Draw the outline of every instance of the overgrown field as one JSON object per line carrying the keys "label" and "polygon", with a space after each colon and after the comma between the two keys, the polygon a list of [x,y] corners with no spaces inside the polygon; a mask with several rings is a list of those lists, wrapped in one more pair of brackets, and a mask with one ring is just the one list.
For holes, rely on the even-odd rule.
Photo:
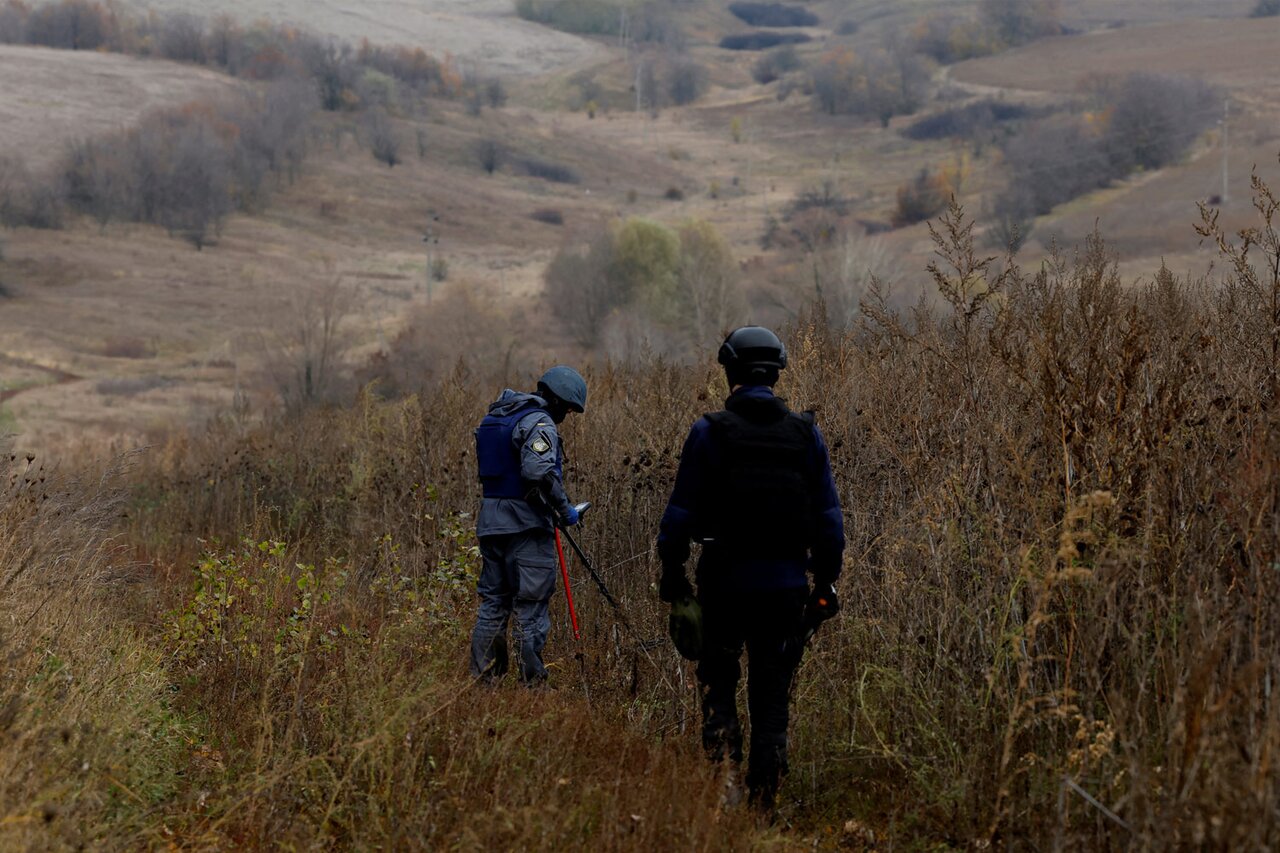
{"label": "overgrown field", "polygon": [[469,432],[499,380],[464,373],[417,396],[300,413],[264,428],[228,424],[125,462],[127,470],[72,479],[22,457],[9,459],[1,500],[0,846],[298,847],[707,849],[863,846],[873,837],[921,846],[1270,847],[1278,842],[1280,711],[1273,694],[1280,631],[1280,429],[1280,249],[1275,198],[1259,184],[1260,228],[1236,239],[1218,233],[1211,212],[1202,227],[1223,253],[1222,281],[1181,281],[1164,269],[1145,287],[1122,286],[1100,238],[1034,272],[976,257],[958,208],[940,226],[934,279],[949,309],[896,314],[873,292],[854,328],[833,329],[819,309],[788,331],[793,360],[782,391],[798,406],[815,408],[830,444],[849,535],[841,617],[821,633],[796,683],[793,767],[773,826],[721,801],[722,779],[697,756],[693,673],[664,642],[651,545],[688,424],[726,393],[717,370],[651,361],[592,369],[590,410],[567,425],[570,494],[599,506],[581,533],[637,628],[626,630],[579,577],[585,637],[575,645],[561,617],[549,645],[555,690],[483,689],[466,679],[464,657],[478,560],[469,515],[477,501]]}

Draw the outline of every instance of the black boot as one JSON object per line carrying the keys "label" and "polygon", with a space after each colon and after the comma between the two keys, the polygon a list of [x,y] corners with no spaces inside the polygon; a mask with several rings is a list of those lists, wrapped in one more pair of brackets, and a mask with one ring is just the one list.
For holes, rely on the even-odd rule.
{"label": "black boot", "polygon": [[763,811],[771,811],[775,808],[776,798],[782,778],[788,772],[786,745],[760,744],[753,743],[749,759],[749,767],[746,781],[749,793],[748,803]]}

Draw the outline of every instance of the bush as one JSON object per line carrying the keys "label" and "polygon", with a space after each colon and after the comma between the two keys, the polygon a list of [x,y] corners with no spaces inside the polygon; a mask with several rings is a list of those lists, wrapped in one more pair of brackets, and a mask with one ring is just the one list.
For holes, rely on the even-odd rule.
{"label": "bush", "polygon": [[790,71],[798,69],[802,63],[794,46],[787,45],[764,54],[754,64],[752,70],[752,76],[758,83],[765,84],[771,83]]}
{"label": "bush", "polygon": [[612,274],[615,241],[612,229],[601,227],[562,247],[548,265],[544,275],[545,295],[553,313],[572,338],[581,346],[592,348],[598,344],[605,320],[614,309],[624,304],[628,298]]}
{"label": "bush", "polygon": [[94,387],[97,393],[106,396],[114,396],[133,397],[154,390],[172,385],[175,381],[170,378],[156,375],[148,376],[110,378],[97,381]]}
{"label": "bush", "polygon": [[524,19],[537,22],[566,32],[590,35],[617,35],[619,31],[620,16],[617,4],[608,0],[516,0],[515,7],[517,14]]}
{"label": "bush", "polygon": [[921,118],[904,128],[901,133],[908,138],[915,140],[934,140],[950,138],[975,139],[992,135],[999,125],[1031,118],[1038,113],[1025,105],[989,99],[947,109]]}
{"label": "bush", "polygon": [[1214,123],[1221,113],[1220,94],[1202,81],[1193,78],[1137,73],[1123,79],[1115,89],[1109,102],[1102,144],[1117,174],[1124,174],[1136,168],[1153,169],[1169,165],[1182,156],[1200,134]]}
{"label": "bush", "polygon": [[554,208],[542,208],[535,210],[530,217],[536,221],[551,225],[559,226],[563,225],[565,220],[562,211]]}
{"label": "bush", "polygon": [[27,227],[45,229],[59,229],[62,224],[63,202],[58,192],[48,184],[36,181],[21,162],[14,158],[0,157],[0,227]]}
{"label": "bush", "polygon": [[997,196],[988,217],[992,222],[988,242],[997,249],[1015,253],[1020,250],[1034,229],[1035,217],[1034,201],[1030,189],[1019,184],[1009,186]]}
{"label": "bush", "polygon": [[820,19],[810,11],[801,6],[776,3],[742,2],[733,2],[728,7],[731,13],[749,25],[759,27],[804,27],[815,26],[820,23]]}
{"label": "bush", "polygon": [[449,264],[445,258],[437,257],[431,261],[428,273],[432,281],[437,282],[443,282],[447,280],[449,275]]}
{"label": "bush", "polygon": [[31,11],[25,27],[27,41],[32,44],[70,50],[95,50],[105,45],[109,35],[109,15],[101,5],[85,0],[61,0],[61,2],[39,6]]}
{"label": "bush", "polygon": [[202,64],[206,63],[208,58],[206,43],[205,21],[190,14],[178,13],[166,17],[162,22],[158,48],[160,55],[167,59]]}
{"label": "bush", "polygon": [[691,61],[684,60],[673,63],[668,72],[667,89],[671,102],[677,105],[687,105],[697,100],[705,90],[707,83],[707,74],[703,67]]}
{"label": "bush", "polygon": [[[519,349],[530,323],[499,312],[511,300],[457,286],[408,319],[421,346],[393,350],[417,396],[385,404],[374,400],[176,434],[165,448],[133,459],[127,495],[100,499],[97,472],[61,477],[0,446],[0,608],[9,620],[2,674],[4,814],[34,817],[4,827],[16,850],[104,839],[131,850],[192,828],[243,847],[394,849],[409,838],[504,850],[530,838],[566,849],[761,849],[796,839],[745,810],[724,807],[724,768],[704,761],[696,733],[699,693],[671,646],[645,642],[662,634],[667,611],[651,589],[658,563],[649,553],[690,424],[727,392],[707,354],[688,365],[651,355],[590,370],[591,414],[566,423],[573,493],[602,496],[590,535],[592,555],[628,618],[620,623],[593,593],[580,596],[587,631],[575,641],[558,603],[548,657],[582,656],[579,672],[554,671],[556,691],[481,690],[462,670],[478,566],[473,428],[499,388],[528,382],[547,357]],[[858,313],[814,307],[781,332],[793,357],[779,389],[796,409],[817,410],[844,506],[850,568],[838,581],[846,612],[827,624],[796,675],[790,761],[806,771],[785,781],[786,820],[828,836],[822,847],[876,847],[1053,849],[1270,849],[1280,776],[1257,762],[1280,737],[1267,670],[1280,643],[1277,508],[1280,480],[1277,236],[1265,195],[1262,218],[1242,241],[1202,222],[1205,242],[1224,246],[1219,280],[1181,281],[1162,268],[1145,287],[1124,283],[1100,238],[1027,274],[981,258],[959,213],[940,223],[929,284],[942,304],[897,310],[873,279],[873,247],[838,246],[834,263],[853,272],[841,301]]]}
{"label": "bush", "polygon": [[1118,172],[1102,148],[1097,134],[1073,117],[1063,117],[1034,124],[1010,140],[1005,147],[1005,162],[1012,187],[1016,187],[1020,199],[1003,199],[997,206],[1018,212],[1020,216],[1046,214],[1055,206],[1083,194],[1105,186],[1124,172]]}
{"label": "bush", "polygon": [[684,190],[677,186],[669,186],[664,194],[664,198],[670,201],[680,201],[684,200],[685,196]]}
{"label": "bush", "polygon": [[484,87],[485,94],[488,104],[491,108],[497,109],[505,106],[508,100],[508,93],[502,81],[498,79],[491,79]]}
{"label": "bush", "polygon": [[0,43],[13,44],[22,44],[27,42],[27,35],[26,28],[29,12],[26,6],[14,0],[9,0],[4,5],[0,6]]}
{"label": "bush", "polygon": [[101,224],[121,220],[161,225],[201,249],[226,216],[235,209],[248,210],[260,208],[269,192],[268,179],[293,179],[305,153],[309,91],[300,91],[290,83],[277,83],[245,102],[217,109],[199,104],[149,114],[132,130],[74,144],[62,166],[64,198],[72,208],[94,217]]}
{"label": "bush", "polygon": [[1024,222],[1078,196],[1106,186],[1137,169],[1161,168],[1178,160],[1217,116],[1219,94],[1195,79],[1137,74],[1119,80],[1093,80],[1098,99],[1095,111],[1082,117],[1064,116],[1035,122],[1005,143],[1005,161],[1009,184],[994,202],[998,218]]}
{"label": "bush", "polygon": [[[419,93],[454,98],[461,90],[459,77],[447,63],[438,62],[419,48],[382,48],[364,41],[357,52],[349,44],[315,37],[292,27],[261,22],[246,29],[224,14],[211,22],[183,13],[144,16],[129,13],[115,3],[101,3],[90,0],[65,0],[32,8],[20,0],[0,0],[0,42],[37,44],[56,48],[109,50],[135,55],[159,55],[174,60],[213,64],[233,75],[259,80],[274,80],[306,74],[316,84],[325,110],[349,109],[358,106],[363,96],[386,106],[395,92],[368,72],[375,72]],[[364,93],[360,91],[362,81],[379,83]]]}
{"label": "bush", "polygon": [[401,162],[399,139],[392,121],[386,110],[380,106],[367,111],[363,127],[373,157],[391,168]]}
{"label": "bush", "polygon": [[1062,30],[1060,19],[1060,0],[981,0],[980,15],[983,21],[1004,45],[1019,45],[1042,37],[1061,34]]}
{"label": "bush", "polygon": [[505,146],[494,138],[485,138],[477,141],[474,146],[474,152],[480,166],[487,174],[492,175],[500,168],[506,156]]}
{"label": "bush", "polygon": [[920,17],[912,27],[909,37],[913,50],[929,57],[941,64],[949,64],[994,53],[1000,48],[999,39],[991,30],[972,18],[949,12],[936,12]]}
{"label": "bush", "polygon": [[532,157],[525,157],[516,161],[517,168],[527,175],[556,183],[569,184],[576,184],[580,182],[580,176],[574,169],[567,165]]}
{"label": "bush", "polygon": [[892,51],[877,51],[864,58],[843,47],[827,53],[811,72],[816,106],[832,115],[844,114],[878,118],[885,127],[894,115],[913,113],[923,103],[929,82],[929,71],[917,55],[898,46]]}
{"label": "bush", "polygon": [[680,255],[679,239],[671,229],[659,223],[644,219],[634,218],[625,221],[616,231],[610,274],[623,303],[637,303],[645,308],[650,317],[663,320],[670,319],[679,313],[675,295]]}
{"label": "bush", "polygon": [[934,172],[927,167],[922,169],[915,178],[899,188],[897,192],[897,205],[893,218],[894,227],[901,227],[921,222],[939,215],[946,209],[952,198],[952,190],[942,174]]}
{"label": "bush", "polygon": [[723,37],[719,44],[720,48],[736,51],[760,51],[784,45],[792,45],[810,42],[812,37],[802,33],[782,33],[762,31],[739,35],[732,35]]}
{"label": "bush", "polygon": [[1280,0],[1258,0],[1257,4],[1251,12],[1251,17],[1258,18],[1275,16],[1280,15]]}

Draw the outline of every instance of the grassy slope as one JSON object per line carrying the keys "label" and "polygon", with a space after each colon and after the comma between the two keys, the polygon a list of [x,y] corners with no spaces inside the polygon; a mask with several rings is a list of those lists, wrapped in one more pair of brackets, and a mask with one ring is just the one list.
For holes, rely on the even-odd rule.
{"label": "grassy slope", "polygon": [[[237,380],[270,396],[272,384],[261,380],[264,347],[302,286],[337,273],[359,297],[349,340],[361,354],[394,332],[424,296],[420,235],[430,220],[441,238],[440,251],[457,282],[486,282],[532,306],[542,267],[566,231],[611,216],[641,214],[673,222],[691,216],[708,218],[727,234],[740,260],[755,258],[764,221],[803,189],[832,179],[854,202],[856,217],[884,221],[893,209],[897,187],[925,165],[940,166],[956,157],[949,143],[911,144],[889,129],[816,115],[799,96],[778,104],[771,88],[750,83],[748,70],[755,57],[717,50],[710,43],[741,24],[717,7],[690,11],[695,56],[710,65],[719,87],[693,108],[664,110],[656,121],[615,110],[594,120],[559,109],[573,99],[572,68],[545,80],[512,81],[516,100],[552,110],[514,107],[476,119],[443,105],[427,120],[400,126],[408,162],[392,171],[376,164],[340,120],[326,120],[306,176],[260,216],[231,218],[220,246],[199,254],[153,230],[111,226],[104,235],[84,224],[52,235],[23,231],[6,237],[5,284],[20,297],[8,301],[0,327],[0,349],[16,360],[81,376],[83,381],[24,392],[8,403],[28,441],[40,445],[116,437],[123,445],[160,434],[170,425],[224,407]],[[1147,273],[1155,257],[1170,257],[1181,269],[1204,269],[1189,239],[1194,200],[1215,191],[1217,160],[1208,141],[1189,163],[1073,203],[1042,223],[1026,252],[1032,261],[1052,237],[1074,244],[1101,218],[1130,272]],[[1197,52],[1175,48],[1206,28],[1226,39],[1252,22],[1173,23],[1153,30],[1121,30],[1063,41],[1047,55],[1058,58],[1046,85],[1057,86],[1094,62],[1090,45],[1116,42],[1112,55],[1153,32],[1167,33],[1171,49],[1153,48],[1170,70],[1198,68]],[[1242,182],[1251,163],[1269,161],[1273,110],[1262,80],[1232,71],[1258,67],[1249,54],[1215,50],[1242,106],[1232,167]],[[577,186],[553,185],[509,173],[482,178],[470,148],[482,136],[501,137],[515,147],[574,165],[585,179]],[[863,23],[852,44],[867,47],[930,6],[864,3],[815,6],[829,25],[850,17]],[[1036,86],[1041,46],[956,68],[955,79],[968,82],[1010,79]],[[906,270],[920,270],[931,253],[924,226],[915,226],[883,238]],[[989,155],[974,162],[964,199],[980,210],[985,193],[1000,185],[998,166]],[[1185,16],[1187,5],[1130,3],[1114,15],[1150,20]],[[98,393],[100,378],[153,377],[157,387],[128,395]],[[594,72],[626,102],[627,71],[619,59]],[[561,230],[526,218],[541,206],[563,209],[569,226]],[[167,73],[167,64],[124,61],[141,74]],[[430,153],[420,163],[413,150],[417,130],[425,132]],[[103,358],[111,350],[155,352],[147,359]],[[743,122],[744,142],[734,145],[729,138],[733,119]],[[659,200],[671,185],[685,191],[682,203]],[[1087,24],[1098,10],[1084,5],[1070,13]],[[801,51],[812,58],[825,49],[821,40]],[[1248,213],[1242,208],[1226,213],[1231,222]],[[82,57],[65,55],[68,70]],[[120,59],[90,56],[86,63]]]}

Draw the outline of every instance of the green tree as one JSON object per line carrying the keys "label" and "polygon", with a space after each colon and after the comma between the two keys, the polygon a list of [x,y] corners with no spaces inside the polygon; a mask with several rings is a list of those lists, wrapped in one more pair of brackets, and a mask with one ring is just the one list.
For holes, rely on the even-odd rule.
{"label": "green tree", "polygon": [[636,218],[627,220],[617,231],[610,277],[616,284],[621,303],[637,303],[656,321],[673,325],[678,321],[680,311],[678,287],[678,272],[680,261],[680,243],[675,233],[665,226],[648,220]]}

